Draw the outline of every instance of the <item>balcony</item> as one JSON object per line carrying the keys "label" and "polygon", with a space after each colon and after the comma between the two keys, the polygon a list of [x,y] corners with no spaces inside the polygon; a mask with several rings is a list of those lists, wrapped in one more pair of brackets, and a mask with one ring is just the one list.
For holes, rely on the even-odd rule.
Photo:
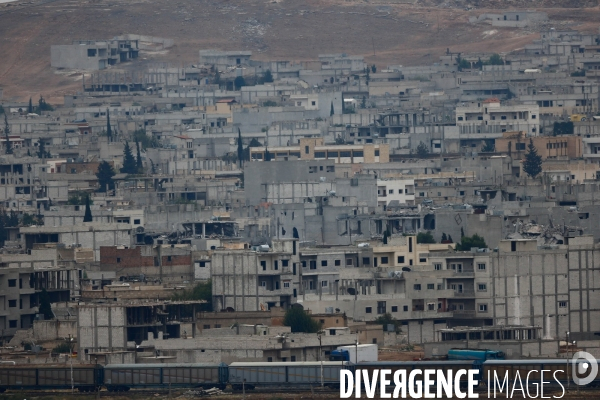
{"label": "balcony", "polygon": [[453,318],[471,318],[475,317],[477,311],[473,310],[451,310],[450,313],[451,313]]}
{"label": "balcony", "polygon": [[464,290],[462,291],[456,291],[453,293],[453,297],[458,298],[474,298],[475,296],[475,292],[471,290]]}

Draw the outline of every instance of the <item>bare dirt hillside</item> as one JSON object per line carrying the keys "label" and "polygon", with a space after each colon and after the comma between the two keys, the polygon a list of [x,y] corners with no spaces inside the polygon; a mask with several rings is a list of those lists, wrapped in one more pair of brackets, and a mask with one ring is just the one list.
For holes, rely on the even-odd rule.
{"label": "bare dirt hillside", "polygon": [[[55,44],[69,44],[74,39],[103,39],[129,33],[174,38],[176,45],[165,54],[141,54],[147,61],[167,61],[175,65],[185,65],[198,61],[198,49],[207,48],[252,50],[257,58],[270,58],[298,60],[313,59],[320,53],[337,52],[364,55],[369,62],[382,66],[390,64],[415,65],[433,62],[449,48],[453,51],[509,51],[521,47],[537,37],[535,30],[493,29],[488,25],[472,25],[467,23],[469,17],[492,11],[494,6],[510,4],[528,9],[538,5],[560,6],[569,5],[574,8],[545,8],[555,26],[597,31],[600,11],[596,0],[382,0],[376,1],[324,0],[31,0],[0,5],[0,86],[4,87],[5,98],[25,99],[43,94],[51,101],[60,102],[63,94],[76,91],[80,84],[80,75],[50,69],[50,45]],[[581,4],[595,6],[591,8],[574,7]]]}

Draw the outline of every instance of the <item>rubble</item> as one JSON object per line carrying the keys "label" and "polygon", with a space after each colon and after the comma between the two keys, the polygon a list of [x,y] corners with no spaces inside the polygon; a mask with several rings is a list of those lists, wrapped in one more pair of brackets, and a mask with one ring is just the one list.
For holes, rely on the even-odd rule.
{"label": "rubble", "polygon": [[209,389],[205,389],[191,390],[186,392],[181,396],[178,398],[202,397],[205,397],[223,395],[224,393],[223,391],[215,387]]}

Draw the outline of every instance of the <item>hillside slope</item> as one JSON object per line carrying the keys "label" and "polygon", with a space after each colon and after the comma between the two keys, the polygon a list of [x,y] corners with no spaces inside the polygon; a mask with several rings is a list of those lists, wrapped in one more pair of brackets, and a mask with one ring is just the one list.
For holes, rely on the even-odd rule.
{"label": "hillside slope", "polygon": [[[314,59],[319,53],[340,52],[365,55],[370,63],[414,65],[433,62],[450,47],[453,51],[509,51],[522,46],[537,37],[536,32],[513,29],[496,29],[490,34],[490,26],[467,24],[468,17],[491,11],[479,7],[500,3],[529,4],[533,2],[502,0],[473,0],[457,1],[417,0],[414,5],[390,1],[377,3],[335,0],[127,0],[36,0],[26,3],[11,3],[0,6],[0,85],[4,87],[5,98],[11,97],[23,99],[43,94],[52,101],[60,101],[62,94],[76,91],[80,86],[80,75],[53,71],[50,67],[50,45],[55,44],[68,44],[75,39],[103,39],[126,33],[150,35],[174,39],[176,45],[165,54],[141,54],[146,61],[167,61],[174,65],[184,65],[197,62],[199,49],[207,48],[252,50],[257,58],[272,58],[297,60]],[[600,8],[596,8],[546,9],[557,27],[569,27],[597,30]],[[596,0],[562,1],[558,3],[596,4]],[[478,9],[466,11],[463,6],[468,3],[478,4]],[[554,5],[558,0],[535,0],[535,3]],[[142,65],[143,59],[130,66]]]}

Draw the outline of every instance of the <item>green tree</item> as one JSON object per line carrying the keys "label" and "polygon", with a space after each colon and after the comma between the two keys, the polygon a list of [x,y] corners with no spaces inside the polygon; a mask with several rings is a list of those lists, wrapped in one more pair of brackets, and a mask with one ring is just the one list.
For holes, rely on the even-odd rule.
{"label": "green tree", "polygon": [[384,232],[383,239],[382,238],[383,244],[388,244],[389,239],[391,236],[390,230],[389,229],[389,225]]}
{"label": "green tree", "polygon": [[128,142],[127,140],[123,152],[123,166],[120,170],[121,173],[131,174],[135,174],[137,171],[136,161],[135,160]]}
{"label": "green tree", "polygon": [[156,170],[155,165],[152,159],[149,159],[149,160],[151,164],[151,174],[156,174]]}
{"label": "green tree", "polygon": [[273,77],[271,71],[268,69],[267,69],[264,74],[263,77],[263,82],[268,83],[273,82]]}
{"label": "green tree", "polygon": [[139,141],[136,140],[136,164],[136,168],[138,173],[143,173],[143,166],[140,148],[140,144]]}
{"label": "green tree", "polygon": [[448,240],[446,233],[442,233],[441,241],[444,242]]}
{"label": "green tree", "polygon": [[248,146],[245,148],[244,153],[244,161],[250,161],[250,148],[253,147],[262,147],[262,145],[256,138],[252,138]]}
{"label": "green tree", "polygon": [[238,167],[241,169],[243,166],[244,157],[244,153],[242,137],[240,128],[238,127],[237,151]]}
{"label": "green tree", "polygon": [[108,190],[114,190],[114,182],[113,178],[115,174],[113,167],[106,161],[102,161],[99,165],[96,175],[98,180],[99,186],[99,192],[105,192]]}
{"label": "green tree", "polygon": [[106,112],[107,118],[107,124],[106,133],[109,142],[112,141],[112,130],[111,126],[110,121],[109,109],[107,108]]}
{"label": "green tree", "polygon": [[374,64],[372,65],[371,66],[371,71],[374,73],[376,73],[377,69],[375,64]]}
{"label": "green tree", "polygon": [[469,251],[473,248],[487,248],[487,245],[483,237],[479,236],[478,234],[474,234],[474,235],[470,237],[468,236],[464,236],[461,238],[461,242],[456,244],[456,251]]}
{"label": "green tree", "polygon": [[334,109],[333,100],[331,103],[330,114],[330,116],[333,116],[334,114]]}
{"label": "green tree", "polygon": [[461,240],[464,236],[465,238],[464,229],[462,226],[460,230]]}
{"label": "green tree", "polygon": [[362,98],[361,105],[361,109],[365,109],[367,108],[366,97],[367,96],[363,96]]}
{"label": "green tree", "polygon": [[538,154],[536,149],[531,138],[528,147],[528,151],[525,156],[523,163],[523,170],[529,177],[534,178],[538,176],[542,171],[542,157]]}
{"label": "green tree", "polygon": [[36,153],[38,157],[42,159],[47,158],[51,158],[51,153],[45,149],[45,143],[41,138],[39,139],[38,140],[38,149]]}
{"label": "green tree", "polygon": [[93,217],[91,212],[90,203],[90,199],[89,194],[87,197],[86,195],[85,206],[85,212],[83,220],[83,222],[91,222],[93,221]]}
{"label": "green tree", "polygon": [[389,313],[385,313],[374,320],[375,324],[380,324],[384,326],[384,330],[389,324],[394,325],[395,330],[396,334],[401,332],[401,321],[400,321],[396,319]]}
{"label": "green tree", "polygon": [[461,58],[459,54],[456,58],[458,69],[458,71],[462,71],[464,69],[469,69],[471,68],[471,64],[465,59]]}
{"label": "green tree", "polygon": [[504,63],[503,59],[502,58],[499,54],[495,53],[490,57],[489,62],[489,64],[492,65],[503,65]]}
{"label": "green tree", "polygon": [[32,99],[30,96],[28,107],[28,113],[30,114],[34,112],[32,101]]}
{"label": "green tree", "polygon": [[4,131],[5,135],[5,154],[12,154],[12,148],[9,137],[10,129],[7,119],[6,113],[5,115],[4,113],[5,127]]}
{"label": "green tree", "polygon": [[148,136],[145,129],[138,129],[133,132],[133,136],[134,140],[139,142],[141,146],[141,149],[145,151],[146,149],[159,147],[160,145],[159,141],[153,136]]}
{"label": "green tree", "polygon": [[196,284],[193,288],[186,290],[180,290],[176,291],[172,298],[173,300],[178,301],[192,301],[203,300],[207,302],[199,307],[201,311],[212,311],[212,285],[210,280],[209,280],[205,282],[200,282]]}
{"label": "green tree", "polygon": [[495,150],[495,145],[493,140],[486,140],[485,143],[485,145],[483,146],[481,151],[484,152],[494,152]]}
{"label": "green tree", "polygon": [[448,235],[448,240],[450,243],[454,243],[452,238],[451,235]]}
{"label": "green tree", "polygon": [[38,313],[44,315],[44,319],[49,320],[54,318],[54,314],[53,314],[48,294],[45,288],[40,292],[39,297],[39,309]]}
{"label": "green tree", "polygon": [[422,232],[418,233],[417,238],[417,243],[420,244],[432,244],[436,243],[436,242],[431,232],[427,231],[428,232]]}
{"label": "green tree", "polygon": [[425,143],[421,141],[417,147],[416,151],[419,158],[425,158],[427,157],[429,153],[429,149]]}
{"label": "green tree", "polygon": [[238,90],[245,86],[246,86],[246,82],[243,76],[239,76],[235,78],[234,82],[235,90]]}
{"label": "green tree", "polygon": [[78,191],[69,195],[68,202],[67,204],[72,205],[85,205],[88,198],[89,197],[87,193],[82,191]]}
{"label": "green tree", "polygon": [[216,85],[220,85],[221,84],[221,80],[220,73],[218,69],[216,69],[214,78],[214,82]]}
{"label": "green tree", "polygon": [[53,111],[54,109],[50,104],[46,103],[45,99],[41,96],[38,102],[38,107],[37,109],[40,114],[44,111]]}
{"label": "green tree", "polygon": [[319,331],[321,327],[320,323],[315,320],[305,311],[299,307],[290,307],[286,312],[284,318],[283,325],[291,327],[291,332],[296,333],[315,333]]}

